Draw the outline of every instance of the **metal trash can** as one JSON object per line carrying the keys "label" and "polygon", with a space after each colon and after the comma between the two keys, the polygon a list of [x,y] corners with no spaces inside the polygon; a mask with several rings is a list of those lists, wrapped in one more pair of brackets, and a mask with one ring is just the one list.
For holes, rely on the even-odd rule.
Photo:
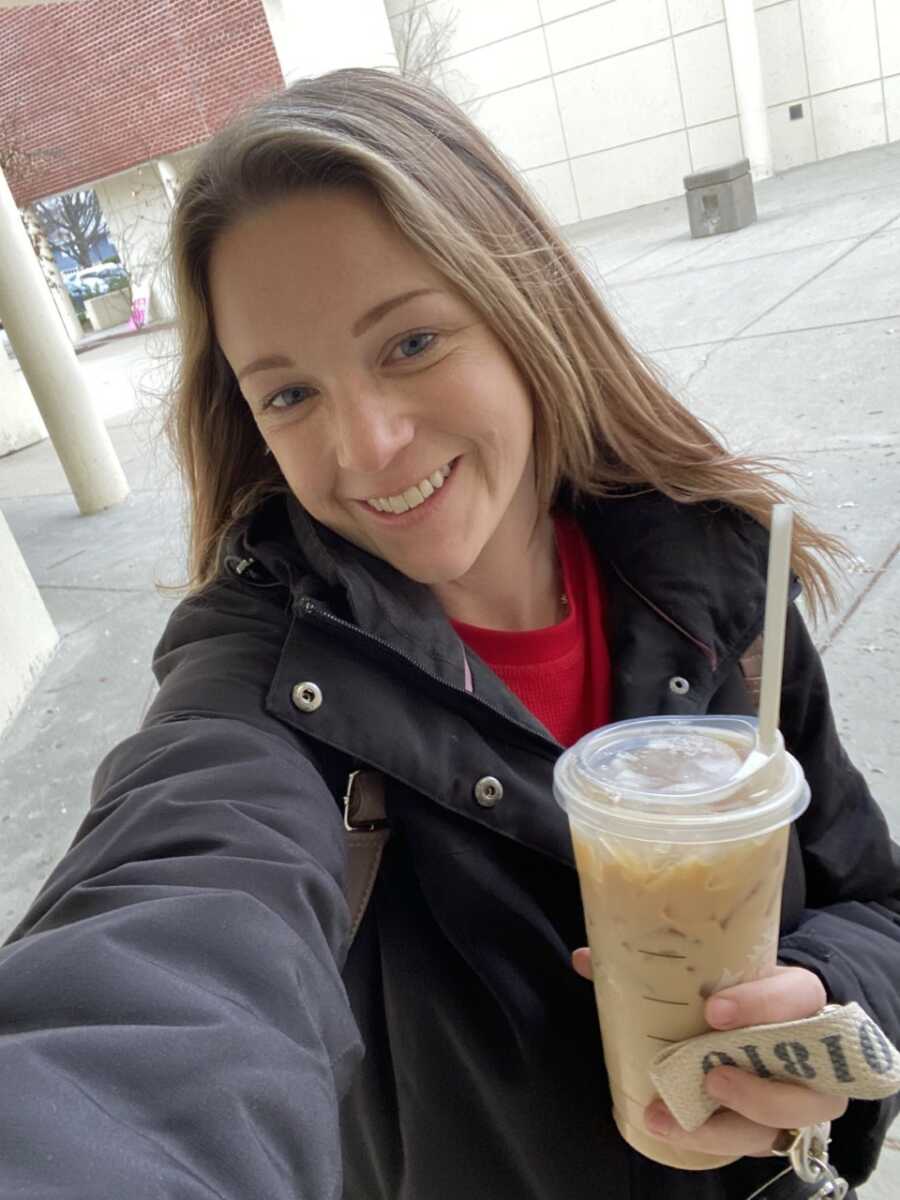
{"label": "metal trash can", "polygon": [[684,182],[692,239],[735,231],[756,221],[757,217],[752,181],[749,170],[749,160],[745,158],[735,163],[715,167],[684,177]]}

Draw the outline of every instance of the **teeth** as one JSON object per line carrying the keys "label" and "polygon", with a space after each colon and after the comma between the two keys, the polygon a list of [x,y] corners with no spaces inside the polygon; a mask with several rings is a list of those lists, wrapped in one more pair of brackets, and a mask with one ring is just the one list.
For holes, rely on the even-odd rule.
{"label": "teeth", "polygon": [[450,464],[446,464],[424,479],[420,483],[409,488],[401,494],[385,498],[371,498],[366,502],[378,511],[400,514],[418,506],[431,496],[436,490],[440,489],[451,472]]}

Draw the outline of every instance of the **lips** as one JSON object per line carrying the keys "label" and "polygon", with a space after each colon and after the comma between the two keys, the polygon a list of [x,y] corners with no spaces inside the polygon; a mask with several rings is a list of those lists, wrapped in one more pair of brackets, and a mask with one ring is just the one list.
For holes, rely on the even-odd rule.
{"label": "lips", "polygon": [[451,464],[447,463],[402,492],[390,496],[368,498],[365,502],[379,512],[391,512],[399,515],[424,503],[434,492],[442,487],[451,470]]}
{"label": "lips", "polygon": [[[360,500],[355,502],[366,509],[368,514],[380,523],[403,525],[416,522],[417,517],[424,517],[440,506],[447,483],[451,481],[461,457],[457,457],[425,479],[428,485],[424,491],[420,483],[397,496]],[[441,482],[436,486],[430,482],[436,474]],[[412,505],[408,502],[407,497],[413,500]],[[391,501],[403,501],[393,505]]]}

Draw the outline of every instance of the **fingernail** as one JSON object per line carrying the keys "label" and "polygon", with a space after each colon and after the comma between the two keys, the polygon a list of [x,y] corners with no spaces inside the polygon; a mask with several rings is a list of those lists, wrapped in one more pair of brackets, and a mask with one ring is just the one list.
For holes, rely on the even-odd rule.
{"label": "fingernail", "polygon": [[671,1132],[673,1125],[673,1119],[667,1110],[663,1106],[653,1105],[645,1113],[645,1123],[649,1131],[657,1136],[666,1136]]}
{"label": "fingernail", "polygon": [[738,1005],[732,999],[716,998],[710,1001],[707,1006],[707,1015],[709,1022],[719,1027],[730,1027],[736,1023],[738,1015]]}

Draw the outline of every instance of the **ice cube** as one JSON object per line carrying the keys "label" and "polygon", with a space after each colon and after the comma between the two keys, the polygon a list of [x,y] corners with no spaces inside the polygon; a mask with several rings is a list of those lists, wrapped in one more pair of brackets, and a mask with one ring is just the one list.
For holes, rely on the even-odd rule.
{"label": "ice cube", "polygon": [[604,756],[602,762],[595,764],[605,785],[611,788],[660,794],[680,794],[718,787],[732,779],[740,769],[743,759],[731,744],[717,737],[696,733],[684,733],[669,737],[658,736],[639,742],[633,742]]}

